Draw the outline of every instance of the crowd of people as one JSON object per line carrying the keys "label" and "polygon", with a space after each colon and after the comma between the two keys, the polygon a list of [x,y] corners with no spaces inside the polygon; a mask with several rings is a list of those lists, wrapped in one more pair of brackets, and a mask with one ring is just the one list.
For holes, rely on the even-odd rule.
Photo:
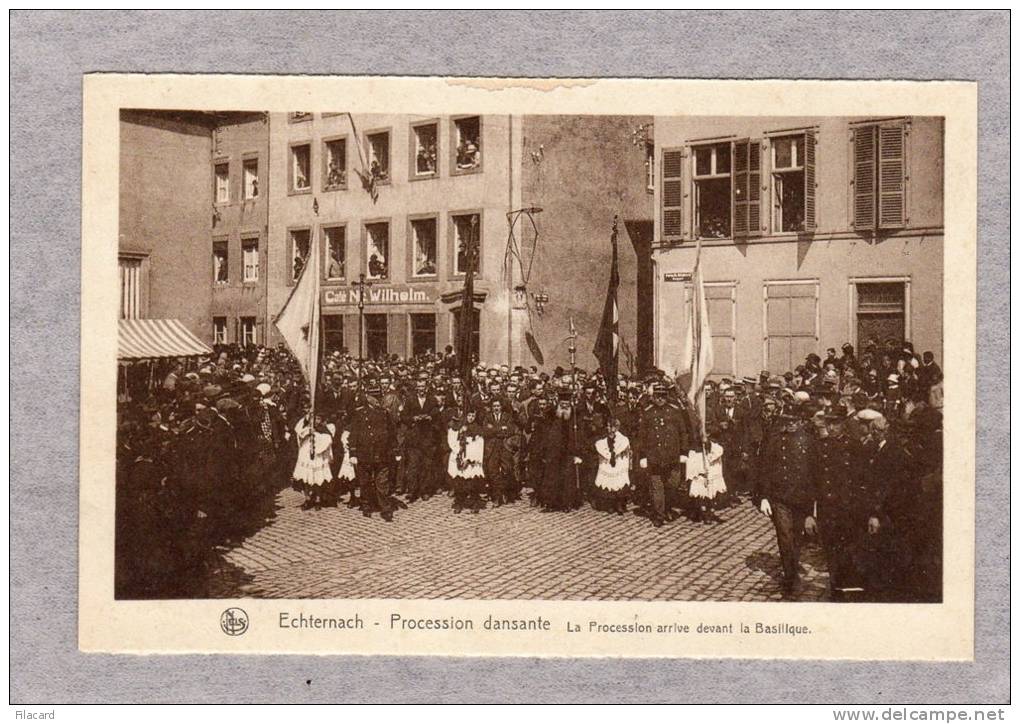
{"label": "crowd of people", "polygon": [[453,349],[437,354],[360,360],[341,350],[324,355],[314,407],[298,362],[283,348],[219,346],[208,360],[171,362],[154,376],[154,385],[120,405],[118,445],[118,556],[135,563],[118,567],[118,586],[139,596],[160,595],[158,582],[203,565],[203,551],[242,540],[272,517],[277,493],[288,484],[303,492],[305,510],[345,505],[390,523],[408,505],[440,495],[449,496],[451,514],[478,514],[487,508],[517,503],[560,514],[588,505],[609,516],[636,513],[658,528],[683,518],[701,525],[719,522],[718,510],[748,502],[773,520],[780,552],[784,595],[796,596],[802,536],[817,535],[827,555],[833,595],[875,600],[936,600],[941,594],[941,372],[930,351],[917,356],[908,342],[869,342],[858,356],[850,345],[808,357],[796,370],[708,382],[703,420],[687,396],[687,381],[657,370],[638,376],[621,375],[614,391],[598,371],[475,364],[466,382]]}

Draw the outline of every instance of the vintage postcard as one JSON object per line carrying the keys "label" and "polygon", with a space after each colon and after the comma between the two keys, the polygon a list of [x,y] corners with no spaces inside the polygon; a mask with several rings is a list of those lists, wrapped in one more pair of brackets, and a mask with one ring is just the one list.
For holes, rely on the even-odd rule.
{"label": "vintage postcard", "polygon": [[976,214],[976,85],[968,83],[124,75],[84,78],[80,586],[80,647],[85,651],[958,660],[973,659]]}

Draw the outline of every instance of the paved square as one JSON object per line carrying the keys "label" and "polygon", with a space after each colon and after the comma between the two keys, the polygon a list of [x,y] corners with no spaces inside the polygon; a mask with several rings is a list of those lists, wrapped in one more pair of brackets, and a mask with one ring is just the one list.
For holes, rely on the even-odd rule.
{"label": "paved square", "polygon": [[[602,600],[779,601],[779,562],[772,523],[746,503],[720,512],[722,524],[697,524],[681,519],[656,530],[647,519],[632,514],[617,516],[585,508],[571,513],[544,513],[523,501],[477,513],[452,513],[450,498],[442,495],[398,511],[392,524],[347,508],[301,511],[302,495],[289,489],[278,494],[276,519],[238,546],[222,552],[226,564],[214,573],[211,594],[216,597],[301,598],[418,598]],[[811,544],[802,553],[803,582],[800,600],[824,600],[828,594],[828,577],[820,550]]]}

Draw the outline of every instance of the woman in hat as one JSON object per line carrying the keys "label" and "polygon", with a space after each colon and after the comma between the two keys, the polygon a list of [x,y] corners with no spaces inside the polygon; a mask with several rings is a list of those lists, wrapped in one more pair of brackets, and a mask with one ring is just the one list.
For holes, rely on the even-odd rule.
{"label": "woman in hat", "polygon": [[629,439],[619,431],[619,421],[611,415],[607,415],[605,427],[606,435],[595,441],[595,447],[599,460],[593,487],[592,505],[598,510],[623,515],[627,510],[631,483],[629,473],[632,456]]}
{"label": "woman in hat", "polygon": [[485,487],[483,462],[484,458],[484,443],[483,428],[477,420],[476,410],[469,405],[464,408],[463,416],[451,421],[447,434],[447,442],[450,451],[448,461],[447,472],[454,495],[453,511],[459,513],[466,508],[475,513],[486,506],[480,495]]}
{"label": "woman in hat", "polygon": [[294,482],[304,494],[305,498],[302,508],[307,510],[313,507],[320,509],[323,503],[326,488],[332,481],[331,467],[333,438],[335,434],[335,426],[324,422],[320,416],[315,415],[313,420],[309,420],[310,414],[301,418],[295,427],[295,432],[299,447],[293,475]]}

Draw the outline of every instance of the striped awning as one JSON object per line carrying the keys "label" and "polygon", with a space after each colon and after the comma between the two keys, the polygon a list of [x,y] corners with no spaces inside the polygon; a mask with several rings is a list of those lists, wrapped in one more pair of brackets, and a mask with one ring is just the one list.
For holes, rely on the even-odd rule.
{"label": "striped awning", "polygon": [[173,319],[121,319],[119,323],[118,360],[129,360],[192,356],[211,354],[213,350],[190,332],[180,321]]}

